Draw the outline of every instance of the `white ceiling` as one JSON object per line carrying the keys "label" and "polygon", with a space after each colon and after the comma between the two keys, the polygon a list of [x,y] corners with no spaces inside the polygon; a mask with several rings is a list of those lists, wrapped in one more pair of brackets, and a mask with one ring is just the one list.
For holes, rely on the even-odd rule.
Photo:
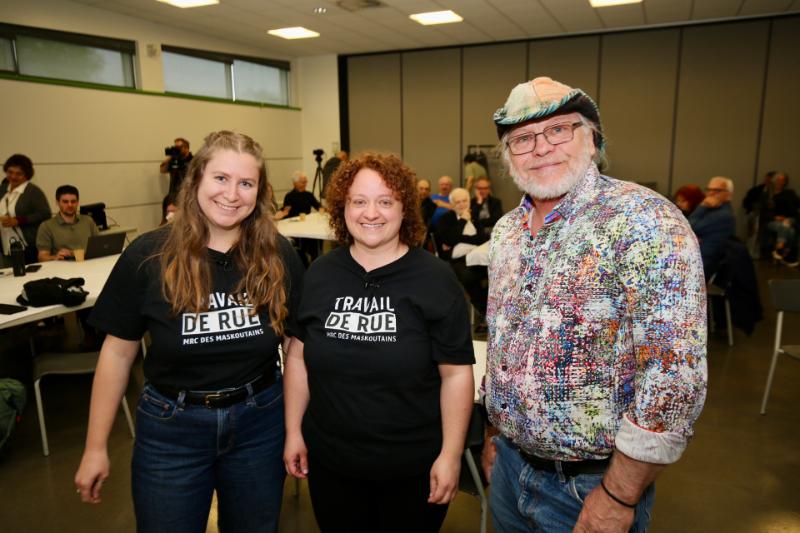
{"label": "white ceiling", "polygon": [[[221,0],[219,5],[182,10],[154,0],[72,0],[79,3],[263,49],[266,56],[298,57],[327,54],[346,54],[491,42],[615,29],[796,12],[800,12],[800,0],[646,0],[642,3],[597,9],[591,7],[588,0],[381,0],[384,5],[352,12],[338,7],[336,0]],[[408,18],[411,13],[451,9],[463,17],[464,22],[434,26],[423,26]],[[319,38],[288,41],[267,34],[267,30],[288,26],[303,26],[322,34]],[[314,7],[327,7],[326,15],[313,14]]]}

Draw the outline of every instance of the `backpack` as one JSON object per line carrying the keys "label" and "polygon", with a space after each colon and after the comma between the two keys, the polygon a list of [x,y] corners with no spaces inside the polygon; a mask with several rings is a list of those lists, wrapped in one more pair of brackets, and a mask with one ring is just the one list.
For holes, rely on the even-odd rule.
{"label": "backpack", "polygon": [[61,304],[68,306],[76,306],[82,304],[85,300],[88,292],[83,289],[84,278],[75,278],[65,279],[53,277],[31,281],[24,284],[22,294],[16,298],[20,304],[28,306],[39,307]]}
{"label": "backpack", "polygon": [[15,428],[26,402],[26,389],[22,383],[14,379],[8,378],[0,379],[0,452],[3,449],[8,439]]}

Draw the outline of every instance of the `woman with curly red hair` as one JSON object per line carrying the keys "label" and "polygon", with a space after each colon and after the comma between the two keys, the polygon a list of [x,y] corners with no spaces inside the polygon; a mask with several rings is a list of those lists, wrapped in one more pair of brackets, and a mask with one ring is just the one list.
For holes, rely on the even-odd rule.
{"label": "woman with curly red hair", "polygon": [[322,531],[374,532],[389,531],[438,531],[457,491],[461,458],[474,390],[471,366],[474,361],[466,301],[458,282],[448,265],[418,247],[424,234],[414,173],[394,155],[366,154],[341,164],[332,178],[326,197],[332,226],[341,246],[316,260],[306,274],[298,317],[300,338],[291,342],[285,366],[286,444],[283,458],[288,472],[298,478],[308,477],[313,510]]}

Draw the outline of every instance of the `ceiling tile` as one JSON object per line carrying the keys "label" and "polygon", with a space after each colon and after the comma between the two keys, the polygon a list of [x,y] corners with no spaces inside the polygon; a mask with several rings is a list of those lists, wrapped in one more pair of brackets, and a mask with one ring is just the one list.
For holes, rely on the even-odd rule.
{"label": "ceiling tile", "polygon": [[759,15],[773,13],[779,13],[787,11],[790,7],[792,3],[791,0],[745,0],[739,14],[743,16]]}
{"label": "ceiling tile", "polygon": [[648,0],[642,3],[644,8],[646,24],[663,24],[689,20],[691,15],[693,0]]}
{"label": "ceiling tile", "polygon": [[632,4],[599,8],[595,9],[596,13],[599,17],[606,28],[616,28],[641,26],[645,24],[643,4]]}
{"label": "ceiling tile", "polygon": [[564,28],[566,32],[575,32],[597,30],[603,29],[602,22],[595,9],[590,6],[588,0],[538,0],[544,7],[558,22],[560,26]]}

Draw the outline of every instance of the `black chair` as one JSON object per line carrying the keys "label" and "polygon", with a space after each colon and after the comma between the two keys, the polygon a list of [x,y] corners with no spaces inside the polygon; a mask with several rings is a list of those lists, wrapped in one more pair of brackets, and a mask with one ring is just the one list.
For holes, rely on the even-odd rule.
{"label": "black chair", "polygon": [[485,489],[488,485],[479,466],[481,453],[483,448],[485,427],[482,411],[482,407],[478,404],[474,404],[472,413],[467,433],[459,483],[459,490],[477,497],[481,507],[481,514],[480,533],[486,533],[488,517],[488,499]]}

